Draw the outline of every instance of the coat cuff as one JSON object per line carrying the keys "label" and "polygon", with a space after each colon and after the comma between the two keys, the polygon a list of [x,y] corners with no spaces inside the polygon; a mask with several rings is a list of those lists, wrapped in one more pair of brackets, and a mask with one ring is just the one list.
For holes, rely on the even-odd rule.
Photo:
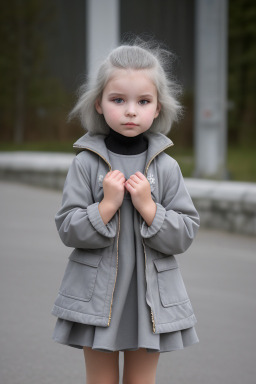
{"label": "coat cuff", "polygon": [[151,225],[152,226],[148,226],[144,220],[141,227],[141,236],[144,238],[149,238],[153,236],[159,231],[163,224],[165,218],[166,212],[165,208],[160,204],[156,203],[157,208],[155,216]]}
{"label": "coat cuff", "polygon": [[97,202],[87,207],[87,211],[88,217],[90,222],[97,232],[106,237],[112,238],[116,236],[116,228],[117,228],[115,219],[114,218],[106,225],[105,225],[99,212],[98,205],[100,204]]}

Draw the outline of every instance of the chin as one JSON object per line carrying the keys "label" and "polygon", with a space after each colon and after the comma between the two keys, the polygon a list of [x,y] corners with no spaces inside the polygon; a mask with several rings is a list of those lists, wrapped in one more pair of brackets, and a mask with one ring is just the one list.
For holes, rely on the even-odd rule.
{"label": "chin", "polygon": [[125,136],[135,136],[139,134],[139,132],[131,131],[126,132],[128,131],[121,133]]}
{"label": "chin", "polygon": [[126,129],[128,130],[124,130],[121,134],[128,137],[132,137],[136,136],[140,134],[140,132],[134,129]]}

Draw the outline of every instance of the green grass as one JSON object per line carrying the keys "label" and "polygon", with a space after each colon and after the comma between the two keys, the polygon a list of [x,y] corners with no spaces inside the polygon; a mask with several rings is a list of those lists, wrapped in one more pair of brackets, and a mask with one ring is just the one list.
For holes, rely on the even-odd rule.
{"label": "green grass", "polygon": [[184,177],[192,177],[194,169],[194,160],[193,151],[194,150],[190,149],[179,148],[175,146],[171,147],[166,152],[171,156],[178,162]]}
{"label": "green grass", "polygon": [[[230,176],[230,180],[239,181],[256,182],[256,149],[251,148],[232,147],[228,149],[227,164],[227,168]],[[73,142],[32,142],[18,145],[13,143],[0,143],[0,151],[42,151],[59,152],[74,153],[72,146]],[[168,154],[175,158],[178,162],[181,168],[184,177],[192,177],[194,168],[194,153],[193,149],[186,149],[174,146],[168,150]]]}
{"label": "green grass", "polygon": [[0,143],[0,151],[36,151],[57,152],[69,152],[74,153],[73,146],[73,142],[56,142],[52,141],[54,142],[27,142],[22,144],[18,144],[6,142],[4,143]]}
{"label": "green grass", "polygon": [[256,148],[243,148],[231,147],[228,151],[228,161],[227,159],[228,166],[228,170],[230,173],[230,180],[243,181],[256,182]]}
{"label": "green grass", "polygon": [[[227,154],[227,168],[230,180],[237,181],[256,182],[256,149],[252,148],[230,147]],[[184,177],[192,177],[195,165],[194,153],[192,149],[184,149],[180,148],[173,146],[175,147],[170,148],[168,152],[170,155],[176,159],[180,166]]]}

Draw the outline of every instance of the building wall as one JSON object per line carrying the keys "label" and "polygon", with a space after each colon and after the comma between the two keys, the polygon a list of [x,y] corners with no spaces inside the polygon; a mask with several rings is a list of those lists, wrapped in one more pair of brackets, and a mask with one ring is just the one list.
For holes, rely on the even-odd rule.
{"label": "building wall", "polygon": [[186,90],[192,90],[194,81],[194,0],[128,0],[120,0],[120,21],[121,39],[131,32],[137,34],[148,34],[165,43],[177,57],[175,72]]}
{"label": "building wall", "polygon": [[[174,69],[179,80],[187,91],[193,90],[194,76],[194,0],[142,0],[138,1],[134,0],[120,0],[120,41],[124,40],[126,36],[132,33],[140,35],[150,35],[166,44],[169,48],[176,56],[176,60],[174,64]],[[49,54],[48,58],[52,73],[57,76],[62,78],[65,85],[71,90],[76,89],[83,79],[86,69],[86,30],[85,26],[86,18],[86,0],[76,0],[74,3],[69,0],[55,0],[56,14],[53,20],[52,33],[48,40]]]}
{"label": "building wall", "polygon": [[69,0],[55,0],[54,5],[55,9],[50,22],[51,24],[48,30],[47,42],[48,50],[48,66],[53,76],[60,78],[63,82],[68,91],[74,91],[84,79],[86,68],[86,39],[85,30],[86,4],[86,0],[77,0],[73,2]]}

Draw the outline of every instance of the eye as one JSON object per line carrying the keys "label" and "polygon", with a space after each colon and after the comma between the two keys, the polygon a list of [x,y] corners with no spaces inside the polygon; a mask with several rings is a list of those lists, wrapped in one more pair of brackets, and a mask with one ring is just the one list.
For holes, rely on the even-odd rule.
{"label": "eye", "polygon": [[114,101],[113,102],[117,103],[115,104],[120,104],[124,102],[125,101],[121,98],[116,98],[112,100]]}
{"label": "eye", "polygon": [[141,105],[145,105],[149,103],[149,100],[143,100],[145,99],[139,101],[140,106]]}

